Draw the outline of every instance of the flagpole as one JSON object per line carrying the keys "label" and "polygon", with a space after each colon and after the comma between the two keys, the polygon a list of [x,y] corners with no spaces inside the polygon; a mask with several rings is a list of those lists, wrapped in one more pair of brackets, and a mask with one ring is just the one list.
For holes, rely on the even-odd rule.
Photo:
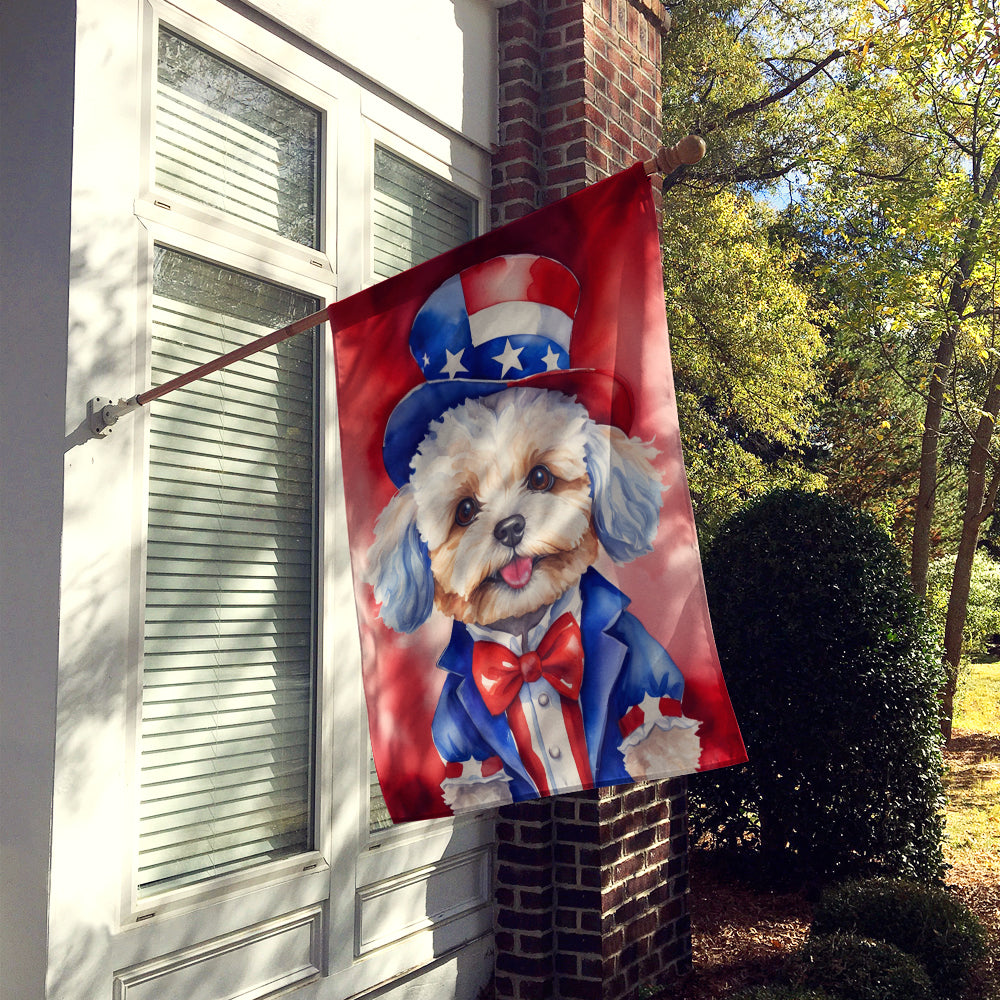
{"label": "flagpole", "polygon": [[[87,402],[88,424],[94,437],[105,437],[120,417],[179,388],[314,327],[328,319],[328,310],[324,308],[172,379],[156,387],[150,388],[127,399],[120,398],[117,402],[103,397],[94,397]],[[659,173],[666,175],[684,165],[692,165],[700,161],[705,154],[706,144],[700,136],[689,135],[670,147],[660,147],[655,156],[643,163],[647,176]]]}
{"label": "flagpole", "polygon": [[661,146],[654,157],[644,162],[645,171],[648,176],[659,172],[665,176],[684,165],[695,165],[704,157],[707,147],[704,139],[694,134],[685,137],[672,146],[668,147]]}
{"label": "flagpole", "polygon": [[234,363],[317,326],[328,318],[328,309],[324,308],[203,364],[156,387],[151,388],[126,399],[119,399],[117,403],[97,396],[88,401],[88,420],[92,433],[99,437],[105,436],[119,417],[192,382],[222,369]]}

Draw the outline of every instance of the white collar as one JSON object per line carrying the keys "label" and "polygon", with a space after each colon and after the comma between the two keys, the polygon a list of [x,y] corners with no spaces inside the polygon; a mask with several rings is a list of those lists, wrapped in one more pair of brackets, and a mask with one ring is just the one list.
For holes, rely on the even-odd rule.
{"label": "white collar", "polygon": [[578,581],[560,596],[553,604],[549,605],[541,619],[527,634],[526,649],[522,648],[521,637],[502,630],[470,623],[466,626],[470,635],[474,641],[487,641],[499,643],[507,648],[516,655],[521,655],[525,652],[537,649],[552,623],[568,611],[579,623],[582,609],[582,597]]}

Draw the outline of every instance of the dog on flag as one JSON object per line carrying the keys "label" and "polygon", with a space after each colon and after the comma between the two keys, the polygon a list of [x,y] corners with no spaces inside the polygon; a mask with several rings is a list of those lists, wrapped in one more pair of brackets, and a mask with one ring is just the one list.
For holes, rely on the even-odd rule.
{"label": "dog on flag", "polygon": [[455,276],[434,292],[414,320],[409,346],[426,379],[397,405],[388,422],[382,458],[398,490],[377,519],[368,573],[384,624],[399,632],[413,632],[436,610],[453,620],[451,640],[438,662],[447,672],[431,732],[445,765],[444,800],[454,813],[538,796],[695,771],[700,753],[699,724],[681,711],[684,677],[668,654],[627,609],[629,600],[593,567],[602,550],[615,562],[625,563],[652,551],[664,489],[653,464],[655,449],[627,434],[633,407],[629,389],[615,374],[569,367],[569,347],[580,288],[571,272],[551,259],[529,254],[490,259]]}

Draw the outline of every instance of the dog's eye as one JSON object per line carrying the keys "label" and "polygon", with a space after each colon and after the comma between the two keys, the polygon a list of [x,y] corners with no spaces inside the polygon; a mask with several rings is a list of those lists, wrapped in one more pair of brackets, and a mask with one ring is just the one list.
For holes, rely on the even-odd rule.
{"label": "dog's eye", "polygon": [[458,502],[455,513],[455,521],[459,526],[464,527],[472,523],[479,512],[480,506],[478,502],[472,497],[467,497]]}
{"label": "dog's eye", "polygon": [[546,466],[542,465],[537,465],[531,469],[525,482],[531,491],[543,492],[550,490],[554,483],[554,476]]}

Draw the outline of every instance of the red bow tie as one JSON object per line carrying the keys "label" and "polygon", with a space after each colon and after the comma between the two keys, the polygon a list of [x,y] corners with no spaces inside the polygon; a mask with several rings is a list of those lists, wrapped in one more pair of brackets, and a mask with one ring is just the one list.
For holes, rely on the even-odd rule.
{"label": "red bow tie", "polygon": [[578,700],[583,670],[583,649],[580,628],[571,614],[566,612],[549,629],[536,650],[519,656],[500,643],[485,641],[475,641],[473,648],[472,675],[490,713],[495,716],[503,713],[519,691],[523,682],[533,682],[543,677],[563,696]]}

